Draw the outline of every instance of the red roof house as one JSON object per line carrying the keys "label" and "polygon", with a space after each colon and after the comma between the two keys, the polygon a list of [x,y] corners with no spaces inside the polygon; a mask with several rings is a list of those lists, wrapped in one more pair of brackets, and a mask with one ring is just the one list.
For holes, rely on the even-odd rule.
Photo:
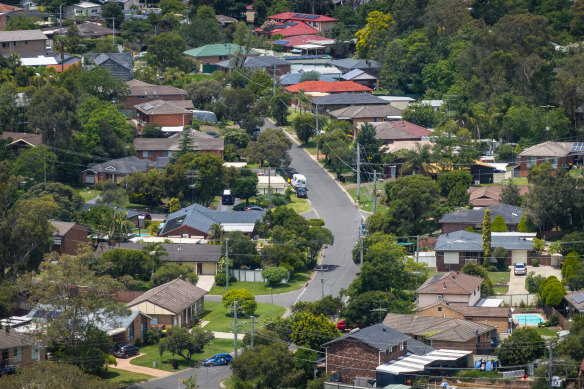
{"label": "red roof house", "polygon": [[321,33],[324,32],[328,32],[330,28],[339,20],[334,18],[322,15],[306,14],[290,12],[285,12],[279,14],[273,15],[268,17],[268,19],[273,20],[277,22],[284,23],[290,21],[298,21],[306,23],[306,24],[315,28]]}
{"label": "red roof house", "polygon": [[305,81],[298,84],[289,86],[285,88],[288,92],[297,93],[301,90],[305,92],[331,93],[360,92],[371,92],[372,89],[352,81],[337,81],[333,82],[323,81]]}
{"label": "red roof house", "polygon": [[265,35],[269,37],[279,34],[285,37],[295,36],[302,35],[311,35],[318,34],[319,31],[315,28],[314,28],[303,22],[292,22],[278,23],[274,21],[269,20],[264,23],[261,27],[255,29],[256,35]]}

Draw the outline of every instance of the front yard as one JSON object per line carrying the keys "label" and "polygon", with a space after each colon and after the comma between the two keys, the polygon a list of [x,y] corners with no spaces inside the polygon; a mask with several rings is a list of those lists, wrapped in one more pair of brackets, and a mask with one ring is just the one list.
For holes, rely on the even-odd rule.
{"label": "front yard", "polygon": [[[229,287],[231,289],[244,289],[256,295],[278,294],[293,291],[299,289],[310,279],[311,273],[309,270],[304,272],[298,272],[294,273],[288,283],[282,283],[272,288],[272,290],[268,289],[267,283],[259,282],[244,282],[240,281],[230,282]],[[209,292],[210,295],[223,295],[226,291],[226,287],[214,285]]]}
{"label": "front yard", "polygon": [[[145,354],[130,361],[131,364],[141,366],[153,368],[153,361],[157,361],[157,366],[156,368],[167,371],[174,371],[172,364],[175,360],[179,365],[178,370],[182,370],[189,367],[185,359],[177,355],[173,355],[166,350],[161,357],[158,346],[157,344],[155,345],[140,347],[140,352]],[[234,350],[234,343],[233,339],[213,339],[210,344],[206,346],[203,353],[194,355],[192,362],[193,366],[200,364],[204,360],[218,353],[233,352]],[[205,303],[206,306],[212,303]]]}
{"label": "front yard", "polygon": [[295,197],[297,196],[296,195],[292,195],[290,199],[292,199],[290,203],[285,206],[289,208],[290,208],[297,212],[299,214],[301,214],[307,212],[311,209],[311,205],[308,199]]}
{"label": "front yard", "polygon": [[497,295],[498,294],[505,294],[508,292],[509,288],[508,284],[510,279],[510,273],[511,272],[508,271],[504,272],[489,272],[489,276],[493,284],[502,283],[507,283],[507,285],[505,286],[495,286],[494,289]]}
{"label": "front yard", "polygon": [[[227,315],[227,310],[223,306],[222,302],[205,302],[205,313],[201,318],[201,320],[210,322],[203,327],[205,330],[221,332],[233,332],[233,318]],[[264,322],[268,320],[281,317],[285,312],[285,308],[281,306],[264,303],[258,303],[255,315],[256,319]],[[247,329],[249,329],[249,318],[243,317],[242,318],[240,333],[242,333]]]}
{"label": "front yard", "polygon": [[152,379],[154,377],[149,375],[131,372],[114,368],[109,367],[107,371],[99,376],[109,382],[117,384],[123,387],[127,386]]}

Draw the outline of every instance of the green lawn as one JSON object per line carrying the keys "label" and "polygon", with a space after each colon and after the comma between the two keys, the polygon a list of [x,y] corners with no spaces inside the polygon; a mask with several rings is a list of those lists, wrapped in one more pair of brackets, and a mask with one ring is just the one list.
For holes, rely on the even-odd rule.
{"label": "green lawn", "polygon": [[106,381],[113,383],[118,384],[122,387],[149,380],[155,377],[149,375],[131,372],[114,368],[108,368],[108,371],[99,376]]}
{"label": "green lawn", "polygon": [[[300,114],[300,110],[296,111],[294,110],[290,110],[287,112],[289,112],[287,117],[287,121],[290,126],[295,117]],[[294,130],[292,129],[291,128],[291,132],[294,133]]]}
{"label": "green lawn", "polygon": [[550,336],[557,337],[558,335],[558,331],[556,330],[544,327],[537,327],[536,329],[539,334],[543,336]]}
{"label": "green lawn", "polygon": [[[498,283],[509,282],[510,278],[510,272],[489,272],[489,276],[493,284]],[[506,294],[508,291],[509,287],[507,286],[495,286],[494,289],[495,293],[500,294]]]}
{"label": "green lawn", "polygon": [[[140,352],[146,354],[146,355],[133,359],[130,363],[136,365],[153,368],[153,361],[157,361],[157,368],[162,370],[173,371],[172,362],[177,361],[179,365],[179,371],[189,367],[185,359],[177,355],[172,356],[170,352],[166,351],[160,357],[158,345],[144,346],[140,348]],[[199,364],[204,360],[218,353],[229,352],[234,352],[234,341],[231,339],[213,339],[210,344],[206,346],[202,354],[196,354],[193,358],[192,363],[194,367]],[[211,303],[205,303],[206,306]]]}
{"label": "green lawn", "polygon": [[297,212],[299,214],[307,212],[311,209],[311,205],[310,203],[307,199],[301,198],[297,198],[295,194],[291,196],[291,201],[290,203],[286,205],[286,207],[291,208]]}
{"label": "green lawn", "polygon": [[[372,185],[367,185],[369,186],[361,185],[360,201],[360,208],[365,211],[369,212],[373,212],[373,204],[374,200],[373,193],[373,189]],[[379,202],[383,186],[382,184],[378,184],[377,193],[378,191],[377,202],[377,209],[378,211],[386,208],[387,207]],[[346,190],[355,202],[357,201],[357,188],[351,188]]]}
{"label": "green lawn", "polygon": [[92,199],[101,193],[101,191],[94,189],[83,189],[78,191],[79,195],[82,197],[85,202]]}
{"label": "green lawn", "polygon": [[[271,291],[267,288],[266,283],[260,282],[246,282],[238,281],[230,283],[229,288],[232,289],[245,289],[256,295],[276,294],[283,293],[299,289],[308,281],[311,275],[311,272],[307,271],[305,272],[298,272],[294,273],[288,283],[283,283],[273,287]],[[214,285],[208,293],[212,295],[221,295],[225,293],[225,286],[220,286]]]}
{"label": "green lawn", "polygon": [[[210,322],[204,327],[205,330],[223,332],[233,332],[233,318],[226,315],[227,311],[221,302],[205,302],[205,313],[201,318],[202,320]],[[264,303],[258,303],[256,312],[255,314],[256,320],[261,320],[261,322],[280,317],[285,313],[285,308],[281,306]],[[240,323],[242,327],[240,331],[242,333],[247,329],[249,329],[249,319],[244,317],[240,319],[244,322]]]}
{"label": "green lawn", "polygon": [[213,76],[209,74],[196,73],[194,74],[193,73],[189,74],[189,78],[190,77],[192,81],[199,81],[201,80],[213,78]]}

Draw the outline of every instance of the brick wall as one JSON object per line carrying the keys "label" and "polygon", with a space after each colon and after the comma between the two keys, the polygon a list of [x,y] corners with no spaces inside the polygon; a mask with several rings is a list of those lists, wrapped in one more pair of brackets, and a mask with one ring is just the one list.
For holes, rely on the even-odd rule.
{"label": "brick wall", "polygon": [[177,126],[188,125],[192,122],[193,117],[192,113],[186,114],[150,115],[145,115],[141,112],[137,112],[137,118],[145,123],[157,123],[163,126]]}
{"label": "brick wall", "polygon": [[77,255],[79,245],[87,244],[88,239],[87,238],[88,231],[86,227],[76,224],[69,231],[64,238],[59,253],[73,255]]}
{"label": "brick wall", "polygon": [[[527,167],[527,157],[522,156],[520,159],[520,177],[527,177],[531,169]],[[573,162],[573,156],[567,156],[558,158],[558,168],[565,166],[570,166]],[[536,164],[537,166],[545,162],[551,162],[549,158],[537,157]]]}
{"label": "brick wall", "polygon": [[377,349],[364,343],[349,339],[337,341],[328,346],[327,350],[326,369],[327,375],[337,371],[341,373],[341,382],[351,384],[353,383],[356,377],[363,377],[375,379],[376,375],[375,369],[379,366],[379,362],[386,363],[405,354],[407,349],[405,343],[402,351],[399,346],[393,347],[393,351],[386,353],[381,351],[381,356]]}
{"label": "brick wall", "polygon": [[45,53],[45,44],[46,40],[32,40],[28,41],[10,42],[6,42],[6,47],[4,47],[4,44],[0,44],[0,55],[4,55],[8,56],[14,53],[22,55],[40,55]]}

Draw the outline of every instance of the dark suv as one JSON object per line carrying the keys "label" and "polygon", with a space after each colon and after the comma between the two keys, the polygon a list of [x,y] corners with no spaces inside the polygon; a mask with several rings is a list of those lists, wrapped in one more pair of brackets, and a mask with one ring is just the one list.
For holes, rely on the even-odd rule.
{"label": "dark suv", "polygon": [[139,355],[139,348],[135,346],[128,344],[119,344],[121,345],[117,345],[114,351],[113,355],[120,358],[127,358],[134,355]]}

